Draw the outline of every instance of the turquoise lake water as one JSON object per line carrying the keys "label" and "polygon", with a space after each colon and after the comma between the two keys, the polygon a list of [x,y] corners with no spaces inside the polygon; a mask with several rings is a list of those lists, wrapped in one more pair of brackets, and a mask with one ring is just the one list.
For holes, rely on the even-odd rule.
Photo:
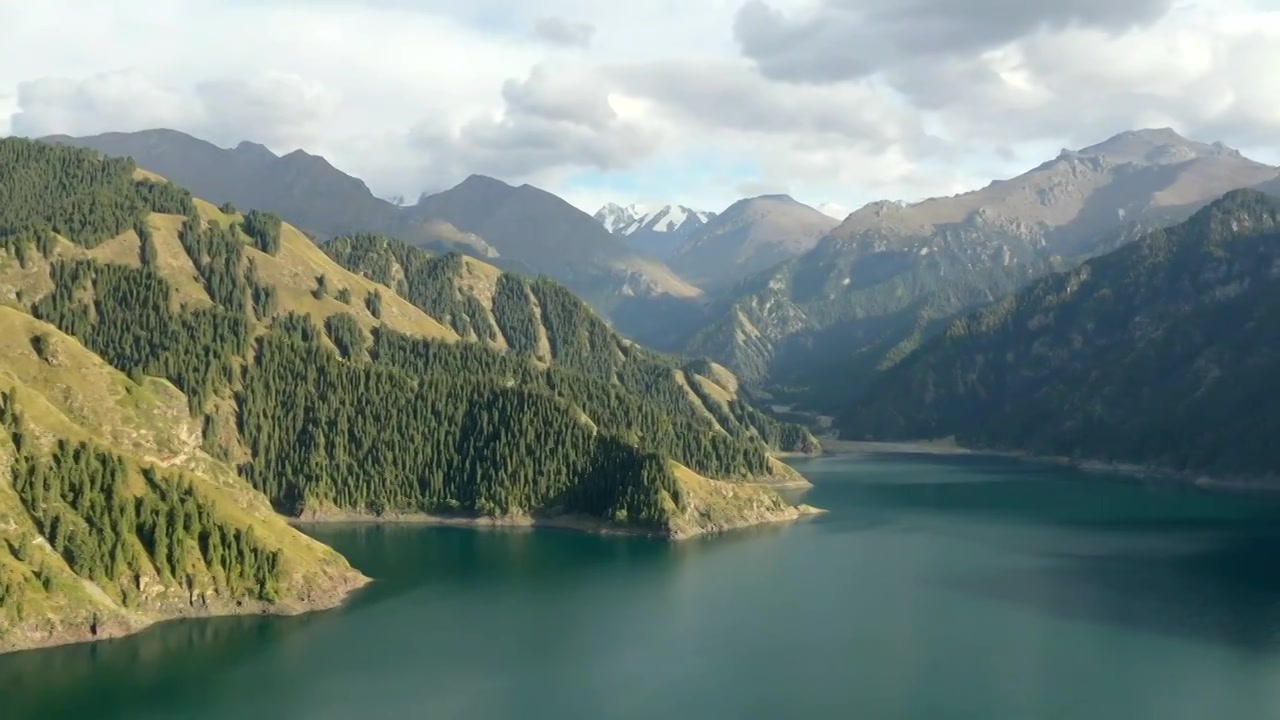
{"label": "turquoise lake water", "polygon": [[1224,495],[994,458],[880,455],[832,457],[794,462],[816,485],[798,498],[831,511],[814,519],[677,544],[548,530],[479,531],[440,527],[368,526],[308,528],[377,580],[341,609],[292,618],[233,618],[166,623],[127,639],[0,656],[0,718],[8,720],[77,718],[307,718],[696,718],[1091,719],[1218,720],[1280,718],[1280,508],[1274,500]]}

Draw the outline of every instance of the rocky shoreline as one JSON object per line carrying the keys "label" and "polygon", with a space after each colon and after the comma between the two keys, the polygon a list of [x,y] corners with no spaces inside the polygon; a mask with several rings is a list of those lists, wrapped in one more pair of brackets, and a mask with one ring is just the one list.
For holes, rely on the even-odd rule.
{"label": "rocky shoreline", "polygon": [[308,589],[305,597],[274,603],[259,601],[219,601],[207,604],[170,605],[144,610],[129,610],[115,606],[86,614],[82,622],[65,622],[60,624],[53,618],[34,619],[5,629],[4,637],[0,637],[0,654],[19,652],[122,638],[141,632],[155,625],[178,620],[255,615],[291,616],[331,609],[340,606],[357,590],[372,581],[368,577],[359,574],[356,578],[348,577],[334,585],[313,591]]}
{"label": "rocky shoreline", "polygon": [[483,516],[479,517],[432,514],[428,513],[385,513],[380,515],[340,510],[311,511],[289,520],[296,528],[311,525],[344,525],[393,524],[463,527],[477,529],[520,529],[553,528],[599,535],[635,537],[676,541],[760,525],[793,521],[808,516],[826,512],[808,505],[788,506],[783,509],[765,511],[736,521],[709,522],[668,528],[650,528],[614,523],[587,516],[575,515],[533,515],[521,514],[498,517]]}

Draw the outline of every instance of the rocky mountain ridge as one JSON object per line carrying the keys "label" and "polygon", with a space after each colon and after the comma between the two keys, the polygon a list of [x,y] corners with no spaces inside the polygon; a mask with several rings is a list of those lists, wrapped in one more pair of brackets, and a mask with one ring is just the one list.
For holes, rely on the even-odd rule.
{"label": "rocky mountain ridge", "polygon": [[1068,151],[1013,179],[994,181],[981,190],[913,203],[878,201],[856,210],[802,256],[784,262],[719,294],[709,302],[703,319],[667,347],[712,356],[755,382],[800,390],[802,401],[823,402],[830,392],[804,395],[804,387],[862,386],[878,372],[894,364],[958,314],[1004,296],[1033,279],[1123,245],[1151,229],[1175,223],[1232,189],[1276,183],[1277,169],[1248,159],[1224,145],[1193,142],[1167,129],[1131,131],[1077,151]]}

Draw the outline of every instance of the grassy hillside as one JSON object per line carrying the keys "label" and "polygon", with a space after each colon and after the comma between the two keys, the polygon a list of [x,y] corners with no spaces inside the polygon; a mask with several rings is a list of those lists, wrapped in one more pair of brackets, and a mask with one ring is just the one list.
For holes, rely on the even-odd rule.
{"label": "grassy hillside", "polygon": [[[654,354],[620,338],[575,296],[549,280],[525,280],[457,255],[436,257],[394,241],[365,235],[324,251],[271,213],[212,206],[124,161],[101,158],[86,150],[0,139],[0,278],[7,345],[0,357],[5,472],[2,499],[8,535],[0,607],[15,616],[10,648],[122,632],[163,616],[262,609],[286,611],[332,602],[361,580],[336,554],[295,533],[277,515],[425,513],[488,517],[573,514],[674,538],[760,520],[784,504],[771,490],[742,483],[783,476],[770,449],[807,449],[813,442],[806,432],[764,416],[730,391],[722,369]],[[740,519],[696,510],[708,487],[729,486],[720,495],[745,498]],[[709,395],[698,379],[716,376],[718,392]],[[47,546],[64,566],[34,552]],[[681,466],[703,479],[692,486]]]}
{"label": "grassy hillside", "polygon": [[[0,463],[5,477],[0,490],[0,651],[122,634],[168,617],[254,611],[291,612],[332,605],[364,580],[338,554],[290,528],[257,493],[200,448],[200,426],[189,414],[186,398],[169,383],[149,377],[137,384],[57,329],[10,308],[0,307],[0,415],[7,417],[0,435]],[[154,536],[134,526],[131,533],[119,533],[120,526],[102,522],[70,492],[22,491],[22,479],[34,466],[73,465],[72,453],[59,451],[60,442],[80,453],[98,453],[120,463],[119,499],[123,506],[149,507],[179,516],[189,508],[199,508],[205,522],[199,530],[157,546]],[[239,538],[260,557],[279,556],[272,570],[260,577],[245,577],[243,568],[205,551],[212,533]],[[106,474],[101,467],[87,467],[85,477],[102,484]],[[100,485],[84,502],[106,499]],[[96,551],[113,557],[98,564],[89,558]],[[145,470],[156,473],[153,480],[143,479]]]}

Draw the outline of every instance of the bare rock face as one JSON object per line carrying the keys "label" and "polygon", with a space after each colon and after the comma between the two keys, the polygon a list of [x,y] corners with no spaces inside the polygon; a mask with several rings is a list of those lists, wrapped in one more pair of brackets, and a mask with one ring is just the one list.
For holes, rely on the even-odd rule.
{"label": "bare rock face", "polygon": [[37,357],[52,367],[65,367],[67,363],[58,338],[46,333],[37,333],[30,338],[31,346]]}

